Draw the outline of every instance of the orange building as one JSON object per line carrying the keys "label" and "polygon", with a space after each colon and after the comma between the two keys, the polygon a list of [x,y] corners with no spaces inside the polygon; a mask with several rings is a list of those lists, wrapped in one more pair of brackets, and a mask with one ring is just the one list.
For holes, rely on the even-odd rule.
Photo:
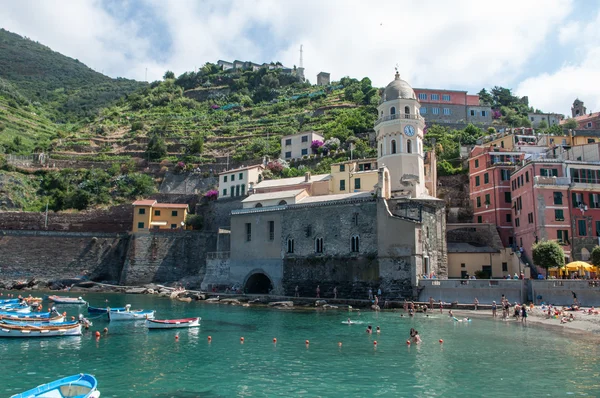
{"label": "orange building", "polygon": [[132,231],[135,233],[140,232],[148,232],[152,230],[177,229],[183,229],[185,226],[185,222],[188,212],[188,204],[159,203],[152,199],[150,200],[138,200],[133,203],[134,211]]}

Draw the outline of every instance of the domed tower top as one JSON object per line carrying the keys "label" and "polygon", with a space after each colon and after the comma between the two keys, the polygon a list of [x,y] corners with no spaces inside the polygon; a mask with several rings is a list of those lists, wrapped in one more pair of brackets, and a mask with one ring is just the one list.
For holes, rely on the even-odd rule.
{"label": "domed tower top", "polygon": [[411,86],[405,81],[400,78],[400,74],[396,70],[395,79],[387,85],[383,92],[382,98],[382,102],[395,100],[398,99],[416,99],[416,96]]}

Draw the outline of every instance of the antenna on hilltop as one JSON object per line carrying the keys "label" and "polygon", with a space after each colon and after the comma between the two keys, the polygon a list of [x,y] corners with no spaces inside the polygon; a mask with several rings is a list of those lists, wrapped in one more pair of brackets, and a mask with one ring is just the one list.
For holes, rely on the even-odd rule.
{"label": "antenna on hilltop", "polygon": [[303,68],[303,46],[301,43],[300,48],[300,52],[299,67],[302,68]]}

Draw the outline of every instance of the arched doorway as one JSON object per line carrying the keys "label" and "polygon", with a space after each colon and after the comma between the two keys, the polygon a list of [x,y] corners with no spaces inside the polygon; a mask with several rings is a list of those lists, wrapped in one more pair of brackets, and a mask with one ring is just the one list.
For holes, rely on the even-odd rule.
{"label": "arched doorway", "polygon": [[268,294],[273,288],[272,283],[268,276],[263,273],[259,272],[251,275],[247,280],[244,286],[245,293],[250,294]]}

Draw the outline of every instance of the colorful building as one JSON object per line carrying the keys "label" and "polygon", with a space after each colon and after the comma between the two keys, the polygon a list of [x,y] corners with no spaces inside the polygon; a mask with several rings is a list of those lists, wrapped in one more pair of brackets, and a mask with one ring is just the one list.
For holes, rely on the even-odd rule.
{"label": "colorful building", "polygon": [[511,152],[503,148],[483,147],[478,146],[472,150],[469,160],[469,188],[470,198],[473,208],[473,218],[475,223],[490,223],[496,225],[504,247],[513,246],[512,199],[511,194],[510,175],[515,170],[522,160],[525,154],[521,152]]}
{"label": "colorful building", "polygon": [[144,232],[148,232],[152,230],[168,230],[183,229],[185,226],[185,222],[188,212],[188,204],[159,203],[155,200],[138,200],[133,203],[134,211],[132,231],[135,233]]}
{"label": "colorful building", "polygon": [[[577,129],[590,129],[595,130],[600,129],[600,112],[591,113],[587,114],[587,109],[584,105],[584,102],[576,98],[571,109],[572,113],[572,118],[578,123]],[[563,124],[567,122],[567,120],[564,120],[560,123]]]}
{"label": "colorful building", "polygon": [[219,173],[219,194],[218,199],[232,198],[246,196],[251,188],[261,180],[264,167],[261,165],[255,165],[253,166],[243,167]]}
{"label": "colorful building", "polygon": [[460,123],[491,124],[492,120],[491,108],[489,104],[481,104],[478,95],[473,95],[467,94],[467,91],[434,89],[415,88],[414,90],[421,105],[420,114],[427,119],[428,123]]}
{"label": "colorful building", "polygon": [[304,156],[312,155],[312,150],[311,146],[313,141],[324,141],[324,137],[321,135],[313,131],[310,131],[281,137],[281,151],[280,158],[285,160],[296,159],[300,159]]}
{"label": "colorful building", "polygon": [[374,188],[378,181],[378,169],[376,157],[370,159],[352,160],[336,163],[331,165],[331,176],[329,190],[329,194],[335,194],[357,192],[365,192],[374,191]]}

